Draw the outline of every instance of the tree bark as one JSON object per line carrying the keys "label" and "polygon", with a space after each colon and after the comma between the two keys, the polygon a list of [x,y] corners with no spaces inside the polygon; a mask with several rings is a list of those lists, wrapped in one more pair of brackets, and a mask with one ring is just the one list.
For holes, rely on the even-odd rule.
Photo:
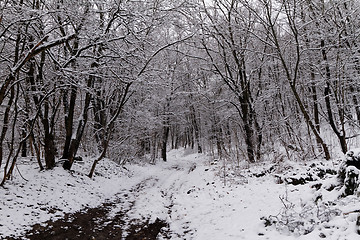
{"label": "tree bark", "polygon": [[294,95],[302,114],[304,117],[307,123],[310,127],[315,136],[317,142],[321,145],[325,155],[325,159],[328,160],[331,158],[330,153],[326,144],[321,137],[319,132],[318,132],[309,115],[297,91],[295,86],[292,84],[290,84],[291,89]]}
{"label": "tree bark", "polygon": [[42,121],[44,128],[44,153],[46,169],[52,169],[55,165],[55,161],[56,149],[54,140],[54,136],[50,129],[50,127],[48,119],[47,119],[48,116],[44,116],[45,118],[42,119]]}
{"label": "tree bark", "polygon": [[64,159],[69,159],[70,155],[70,152],[69,152],[71,140],[73,133],[73,124],[75,108],[76,101],[77,89],[73,86],[71,86],[70,96],[70,100],[68,103],[67,96],[68,91],[66,90],[64,91],[63,96],[63,101],[65,116],[65,133],[66,131],[64,147],[62,157]]}
{"label": "tree bark", "polygon": [[194,106],[191,105],[190,108],[190,112],[192,121],[192,125],[194,130],[195,139],[197,146],[197,151],[198,153],[202,153],[202,146],[200,140],[200,127],[196,116],[196,112]]}
{"label": "tree bark", "polygon": [[[338,139],[343,153],[346,153],[347,151],[346,135],[344,130],[339,131],[335,123],[334,117],[332,111],[332,107],[330,97],[331,91],[330,86],[331,76],[330,69],[329,65],[327,61],[327,55],[325,49],[325,41],[321,40],[322,56],[325,63],[325,70],[326,82],[324,90],[325,99],[325,103],[327,112],[328,119],[331,127]],[[341,115],[342,114],[340,111],[340,122],[343,127],[344,125],[343,119]]]}
{"label": "tree bark", "polygon": [[[77,128],[75,138],[69,139],[71,140],[68,147],[67,152],[67,158],[66,156],[67,161],[64,162],[63,167],[64,169],[69,170],[70,170],[74,161],[74,157],[75,157],[79,148],[87,122],[88,118],[88,114],[90,103],[92,98],[91,93],[87,92],[85,98],[85,100],[82,115]],[[93,76],[90,76],[87,83],[87,87],[90,89],[93,88],[94,81]],[[71,123],[71,129],[72,127],[73,123],[72,125]],[[65,150],[64,148],[64,154],[65,152],[66,148]]]}
{"label": "tree bark", "polygon": [[162,139],[162,143],[161,154],[163,161],[165,161],[166,163],[167,159],[167,145],[169,133],[170,128],[169,127],[165,122],[163,129]]}
{"label": "tree bark", "polygon": [[88,175],[89,178],[92,178],[94,174],[96,166],[100,160],[101,161],[105,156],[107,151],[108,145],[108,143],[104,143],[103,149],[99,157],[95,159],[93,163],[90,171]]}
{"label": "tree bark", "polygon": [[[27,141],[25,141],[27,140],[23,141],[22,145],[21,149],[22,147],[21,153],[21,157],[27,157]],[[27,135],[25,130],[23,128],[21,134],[22,138],[25,138],[26,136]]]}

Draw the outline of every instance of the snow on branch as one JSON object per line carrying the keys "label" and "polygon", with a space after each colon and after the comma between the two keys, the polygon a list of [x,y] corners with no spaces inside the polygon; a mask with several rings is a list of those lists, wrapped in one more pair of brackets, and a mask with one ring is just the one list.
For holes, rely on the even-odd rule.
{"label": "snow on branch", "polygon": [[155,56],[163,50],[169,47],[179,43],[182,42],[183,42],[193,37],[194,35],[195,34],[191,34],[191,35],[176,41],[170,43],[160,48],[155,52],[154,53],[147,61],[143,67],[138,74],[138,76],[141,76],[144,72],[146,69],[148,65],[152,60]]}
{"label": "snow on branch", "polygon": [[56,39],[55,39],[49,42],[45,43],[49,37],[48,35],[44,37],[31,49],[25,55],[12,69],[11,67],[11,73],[14,74],[18,72],[25,63],[38,54],[46,50],[61,44],[74,38],[76,34],[73,34]]}

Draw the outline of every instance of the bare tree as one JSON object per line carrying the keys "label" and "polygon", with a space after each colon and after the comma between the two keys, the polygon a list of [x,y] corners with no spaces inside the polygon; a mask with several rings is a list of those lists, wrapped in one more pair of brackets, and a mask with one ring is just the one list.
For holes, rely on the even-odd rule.
{"label": "bare tree", "polygon": [[261,127],[258,121],[257,110],[254,103],[254,88],[257,79],[253,79],[253,76],[248,73],[254,69],[248,69],[251,53],[249,49],[251,45],[251,32],[254,31],[255,21],[253,14],[242,7],[238,1],[214,1],[211,8],[203,1],[203,8],[208,19],[203,20],[202,31],[205,38],[202,41],[202,45],[212,63],[213,70],[229,88],[234,95],[235,100],[230,102],[236,109],[241,119],[248,160],[254,162],[260,159],[262,140],[262,134]]}

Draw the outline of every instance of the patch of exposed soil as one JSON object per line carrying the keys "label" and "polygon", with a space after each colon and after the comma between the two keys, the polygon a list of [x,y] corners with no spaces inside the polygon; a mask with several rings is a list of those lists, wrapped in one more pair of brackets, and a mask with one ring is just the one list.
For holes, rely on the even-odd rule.
{"label": "patch of exposed soil", "polygon": [[[95,208],[89,208],[75,213],[67,214],[61,219],[48,221],[43,224],[36,224],[22,237],[15,237],[4,238],[7,240],[20,240],[26,238],[32,240],[84,240],[101,240],[110,239],[139,240],[149,240],[156,239],[159,234],[164,238],[168,238],[168,224],[164,221],[157,218],[155,222],[151,222],[148,220],[144,220],[140,221],[135,219],[134,220],[128,219],[127,212],[132,208],[134,204],[133,200],[130,200],[128,194],[124,194],[117,197],[117,200],[112,202],[107,202]],[[114,207],[124,206],[126,201],[131,202],[130,207],[121,210],[115,214],[109,214]],[[129,192],[136,192],[134,195],[144,188],[145,183],[141,182]]]}
{"label": "patch of exposed soil", "polygon": [[170,226],[166,223],[166,222],[157,218],[154,223],[149,223],[149,220],[144,223],[136,224],[132,224],[129,229],[129,233],[127,237],[126,236],[126,240],[133,240],[131,239],[138,240],[142,240],[149,239],[147,240],[157,239],[158,234],[161,234],[163,238],[169,239],[171,238],[167,236],[168,232],[166,229]]}

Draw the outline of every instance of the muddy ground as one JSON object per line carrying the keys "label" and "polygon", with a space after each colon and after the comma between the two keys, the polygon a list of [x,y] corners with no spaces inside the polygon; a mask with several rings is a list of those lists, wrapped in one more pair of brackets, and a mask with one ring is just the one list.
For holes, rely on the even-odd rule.
{"label": "muddy ground", "polygon": [[158,219],[154,222],[150,224],[148,220],[141,222],[135,221],[137,220],[130,221],[130,224],[126,223],[126,211],[120,211],[109,220],[108,215],[112,208],[117,204],[121,204],[121,201],[115,201],[117,202],[105,203],[99,207],[86,209],[82,211],[71,214],[67,214],[61,219],[54,221],[49,221],[44,224],[36,224],[26,233],[24,237],[14,238],[5,238],[8,240],[18,240],[26,238],[32,240],[65,240],[82,239],[86,240],[119,239],[133,240],[142,239],[157,239],[158,234],[162,236],[162,238],[168,239],[171,237],[167,237],[168,225],[165,221]]}
{"label": "muddy ground", "polygon": [[[25,233],[23,237],[9,237],[4,239],[9,240],[20,240],[24,239],[37,240],[97,240],[114,239],[137,240],[148,240],[157,239],[159,235],[164,239],[170,239],[168,225],[164,220],[157,219],[153,223],[146,219],[139,220],[135,219],[129,219],[127,212],[131,210],[134,204],[133,196],[140,191],[144,182],[137,185],[132,191],[137,192],[131,196],[127,193],[119,194],[115,201],[107,202],[95,208],[88,208],[81,211],[69,214],[65,214],[63,218],[53,221],[48,221],[42,224],[35,224],[30,230]],[[120,210],[115,215],[110,213],[115,207],[118,209],[120,205]],[[124,202],[130,202],[130,205]],[[121,206],[129,206],[125,208]]]}

